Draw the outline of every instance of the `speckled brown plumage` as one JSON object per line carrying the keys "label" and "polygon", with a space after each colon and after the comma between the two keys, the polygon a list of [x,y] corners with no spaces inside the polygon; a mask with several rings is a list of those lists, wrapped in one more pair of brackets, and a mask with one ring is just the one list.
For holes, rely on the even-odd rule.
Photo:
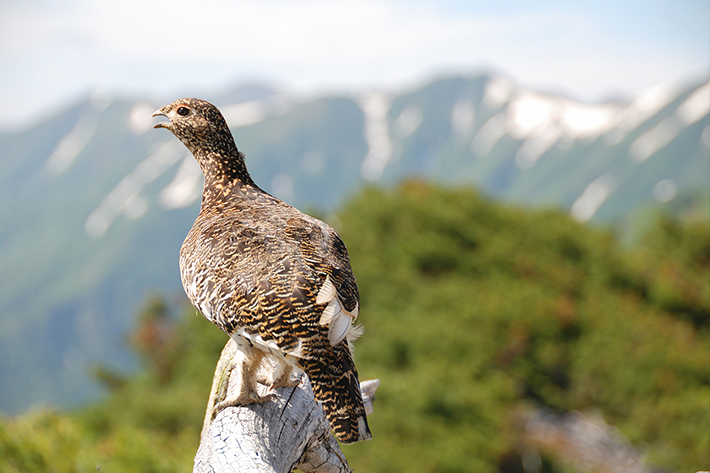
{"label": "speckled brown plumage", "polygon": [[[182,141],[196,158],[205,176],[201,210],[180,251],[180,268],[183,285],[192,303],[210,320],[232,337],[251,361],[258,363],[262,352],[271,354],[285,366],[273,384],[278,385],[288,378],[291,366],[303,369],[309,377],[317,400],[321,403],[337,438],[346,444],[370,438],[350,342],[360,334],[352,322],[357,316],[359,295],[345,246],[335,231],[324,223],[301,212],[261,190],[250,177],[225,120],[217,108],[203,100],[186,98],[161,108],[156,114],[168,117],[171,121],[157,124],[155,128],[166,128]],[[246,387],[247,392],[240,402],[260,401],[254,388]]]}

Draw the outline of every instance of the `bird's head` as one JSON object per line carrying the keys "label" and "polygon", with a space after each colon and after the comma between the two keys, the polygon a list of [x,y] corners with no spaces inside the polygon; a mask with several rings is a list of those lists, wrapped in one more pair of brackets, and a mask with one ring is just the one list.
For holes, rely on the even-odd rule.
{"label": "bird's head", "polygon": [[233,141],[231,134],[224,118],[218,109],[210,103],[200,99],[192,98],[181,98],[155,111],[152,117],[161,116],[166,117],[168,121],[160,122],[154,125],[154,128],[164,128],[170,131],[187,146],[193,154],[200,148],[219,148],[230,147],[225,141]]}
{"label": "bird's head", "polygon": [[239,152],[226,122],[220,111],[213,105],[206,101],[194,98],[182,98],[155,111],[152,117],[161,116],[165,117],[169,120],[157,123],[153,128],[164,128],[172,132],[194,155],[203,172],[208,188],[210,182],[226,179],[236,179],[248,184],[253,184],[245,165],[243,155]]}

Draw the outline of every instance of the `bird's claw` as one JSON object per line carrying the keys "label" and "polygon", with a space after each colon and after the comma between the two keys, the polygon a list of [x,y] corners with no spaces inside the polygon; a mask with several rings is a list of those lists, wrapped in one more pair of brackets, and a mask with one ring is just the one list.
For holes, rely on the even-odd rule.
{"label": "bird's claw", "polygon": [[212,415],[213,419],[217,414],[217,413],[228,407],[232,407],[243,406],[251,404],[257,404],[267,402],[272,400],[275,398],[275,394],[271,393],[262,396],[255,392],[243,393],[235,397],[225,399],[215,404]]}

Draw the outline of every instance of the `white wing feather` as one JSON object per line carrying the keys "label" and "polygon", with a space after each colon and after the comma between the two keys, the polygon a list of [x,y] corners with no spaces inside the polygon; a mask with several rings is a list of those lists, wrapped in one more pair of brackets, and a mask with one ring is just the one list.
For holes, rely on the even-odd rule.
{"label": "white wing feather", "polygon": [[326,325],[330,324],[332,320],[339,315],[341,311],[341,307],[337,299],[337,298],[331,300],[327,307],[324,310],[319,321],[319,325]]}
{"label": "white wing feather", "polygon": [[360,336],[362,332],[361,328],[353,326],[353,321],[357,318],[359,310],[358,304],[351,313],[343,308],[337,295],[337,291],[329,276],[327,276],[316,298],[316,304],[323,304],[328,303],[321,316],[318,324],[329,327],[328,338],[331,346],[335,346],[341,341],[346,338],[350,342]]}
{"label": "white wing feather", "polygon": [[329,276],[327,276],[317,296],[316,300],[316,304],[323,304],[331,301],[336,295],[336,289]]}
{"label": "white wing feather", "polygon": [[329,341],[332,346],[336,345],[345,338],[352,324],[353,319],[349,314],[342,310],[339,315],[330,323],[328,337]]}

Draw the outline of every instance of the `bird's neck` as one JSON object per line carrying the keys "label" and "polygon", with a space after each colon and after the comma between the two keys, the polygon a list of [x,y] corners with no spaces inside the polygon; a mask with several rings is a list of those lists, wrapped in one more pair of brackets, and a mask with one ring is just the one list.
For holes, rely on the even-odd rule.
{"label": "bird's neck", "polygon": [[226,157],[215,151],[194,153],[205,178],[202,201],[204,205],[212,205],[236,199],[242,194],[252,189],[257,191],[258,188],[248,173],[244,160],[243,154],[235,150],[235,152]]}

